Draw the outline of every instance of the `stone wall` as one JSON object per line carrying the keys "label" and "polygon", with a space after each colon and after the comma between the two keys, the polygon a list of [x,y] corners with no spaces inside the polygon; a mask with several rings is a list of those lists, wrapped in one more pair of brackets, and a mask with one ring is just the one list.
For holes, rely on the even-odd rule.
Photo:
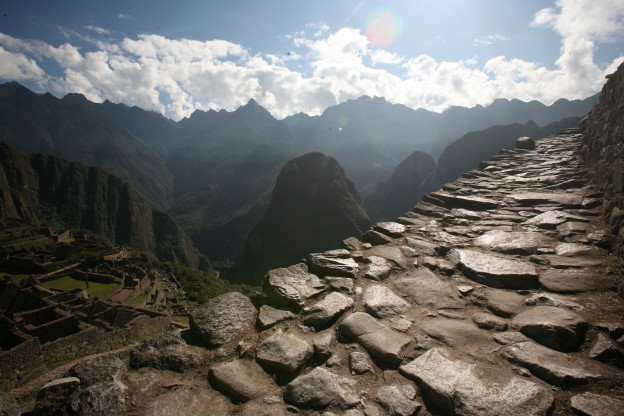
{"label": "stone wall", "polygon": [[615,73],[607,76],[607,81],[602,90],[600,101],[579,126],[584,136],[580,151],[592,179],[604,194],[604,210],[605,218],[616,238],[616,244],[613,251],[624,258],[624,63],[622,63]]}
{"label": "stone wall", "polygon": [[4,391],[14,386],[27,381],[33,377],[38,375],[45,371],[44,362],[41,355],[41,347],[38,338],[31,338],[7,351],[0,351],[0,391]]}

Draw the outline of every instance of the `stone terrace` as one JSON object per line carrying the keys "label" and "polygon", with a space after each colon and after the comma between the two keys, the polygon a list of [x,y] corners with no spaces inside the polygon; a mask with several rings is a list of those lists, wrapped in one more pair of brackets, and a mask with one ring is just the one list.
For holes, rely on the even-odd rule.
{"label": "stone terrace", "polygon": [[[126,372],[124,381],[129,387],[125,408],[128,414],[158,414],[156,406],[166,406],[170,414],[201,410],[205,414],[282,415],[293,414],[334,416],[431,415],[564,415],[573,411],[591,415],[618,414],[624,407],[624,322],[624,300],[616,291],[623,278],[622,259],[609,254],[614,239],[601,217],[602,195],[587,182],[576,152],[582,136],[574,129],[540,140],[520,139],[516,145],[435,192],[395,222],[378,223],[359,240],[347,238],[342,249],[308,255],[304,263],[268,272],[264,285],[266,303],[257,311],[246,297],[235,292],[215,298],[191,314],[191,335],[209,349],[201,351],[210,368],[181,358],[198,372],[167,367],[173,344],[178,358],[183,340],[157,339],[144,346],[150,358],[142,359],[146,352],[132,351],[131,367],[155,367]],[[161,370],[187,371],[182,378]],[[197,348],[186,346],[188,356],[199,355]],[[176,389],[164,388],[180,378]]]}

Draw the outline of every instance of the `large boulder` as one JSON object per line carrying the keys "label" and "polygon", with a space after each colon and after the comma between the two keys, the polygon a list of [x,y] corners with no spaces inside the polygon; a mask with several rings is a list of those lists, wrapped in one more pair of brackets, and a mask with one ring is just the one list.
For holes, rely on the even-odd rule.
{"label": "large boulder", "polygon": [[356,395],[354,389],[355,382],[348,378],[337,375],[322,367],[316,367],[310,372],[304,375],[298,377],[286,386],[284,393],[284,399],[287,403],[306,408],[324,408],[330,405],[335,405],[343,409],[355,406],[360,401]]}
{"label": "large boulder", "polygon": [[256,351],[256,360],[274,370],[289,373],[295,373],[313,356],[313,348],[308,342],[292,334],[278,331],[263,341],[258,347]]}
{"label": "large boulder", "polygon": [[201,364],[202,360],[201,354],[192,347],[188,346],[181,336],[179,332],[170,332],[145,341],[131,350],[130,357],[130,367],[134,369],[144,367],[149,367],[164,370],[169,370],[178,372],[182,372],[197,367]]}
{"label": "large boulder", "polygon": [[219,296],[212,299],[200,306],[191,313],[190,320],[190,328],[192,333],[202,342],[209,347],[214,347],[222,345],[234,340],[244,331],[255,326],[257,315],[257,311],[251,302],[248,297],[238,292],[231,292]]}
{"label": "large boulder", "polygon": [[271,378],[262,370],[258,364],[250,360],[235,360],[216,365],[210,368],[209,374],[209,378],[213,386],[218,390],[229,396],[235,401],[246,402],[255,398],[268,395],[275,392],[275,385]]}

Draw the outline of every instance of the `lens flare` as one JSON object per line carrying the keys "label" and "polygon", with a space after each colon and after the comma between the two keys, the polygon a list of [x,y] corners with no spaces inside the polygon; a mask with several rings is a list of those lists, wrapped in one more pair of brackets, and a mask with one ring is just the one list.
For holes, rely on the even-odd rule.
{"label": "lens flare", "polygon": [[401,17],[392,11],[386,8],[381,9],[377,8],[370,11],[367,16],[365,34],[371,44],[375,46],[385,48],[394,42],[403,31],[403,23]]}

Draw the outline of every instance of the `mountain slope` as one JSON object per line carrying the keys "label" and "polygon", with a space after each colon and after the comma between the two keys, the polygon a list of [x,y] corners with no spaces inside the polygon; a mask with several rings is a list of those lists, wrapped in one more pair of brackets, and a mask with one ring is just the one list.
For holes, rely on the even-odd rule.
{"label": "mountain slope", "polygon": [[52,226],[63,228],[86,229],[117,243],[152,252],[159,258],[195,267],[202,266],[202,261],[190,239],[168,214],[151,209],[138,193],[124,180],[96,167],[89,167],[52,156],[39,154],[31,155],[6,142],[0,142],[0,220],[14,218],[30,224]]}
{"label": "mountain slope", "polygon": [[370,227],[370,221],[361,205],[355,188],[336,160],[321,153],[309,153],[286,163],[277,179],[270,204],[264,217],[252,231],[247,238],[243,255],[238,267],[232,272],[230,278],[234,281],[258,284],[268,270],[298,262],[309,252],[322,251],[337,247],[344,238],[351,236],[359,236]]}

